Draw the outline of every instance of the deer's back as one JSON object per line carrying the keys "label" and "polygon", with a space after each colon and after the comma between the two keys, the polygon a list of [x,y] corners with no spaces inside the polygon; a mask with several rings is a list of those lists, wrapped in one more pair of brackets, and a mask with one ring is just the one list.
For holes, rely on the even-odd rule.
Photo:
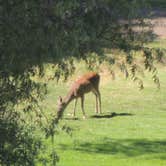
{"label": "deer's back", "polygon": [[80,96],[85,93],[87,93],[91,91],[95,88],[96,89],[98,89],[100,78],[99,74],[94,72],[89,72],[91,73],[88,73],[84,75],[74,82],[73,86],[72,86],[71,90],[74,94],[76,96]]}

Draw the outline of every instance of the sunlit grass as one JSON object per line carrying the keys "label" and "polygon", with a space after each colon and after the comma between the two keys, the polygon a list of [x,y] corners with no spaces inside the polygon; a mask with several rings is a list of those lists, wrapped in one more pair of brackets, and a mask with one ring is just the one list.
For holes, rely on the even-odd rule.
{"label": "sunlit grass", "polygon": [[148,47],[153,48],[158,48],[165,49],[166,47],[166,39],[159,39],[157,40],[156,40],[147,44]]}

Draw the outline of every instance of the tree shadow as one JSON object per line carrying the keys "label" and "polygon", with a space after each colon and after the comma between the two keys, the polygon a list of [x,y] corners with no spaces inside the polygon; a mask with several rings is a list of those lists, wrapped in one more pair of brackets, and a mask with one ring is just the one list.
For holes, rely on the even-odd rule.
{"label": "tree shadow", "polygon": [[118,113],[112,112],[111,114],[97,115],[93,115],[89,117],[94,118],[99,118],[97,119],[104,118],[112,118],[118,116],[132,116],[135,114],[127,113]]}
{"label": "tree shadow", "polygon": [[154,158],[154,154],[158,154],[158,158],[166,160],[166,140],[159,140],[153,141],[145,139],[128,139],[120,140],[122,139],[116,140],[108,138],[104,138],[100,143],[87,142],[83,143],[77,143],[74,147],[62,144],[60,146],[63,150],[68,149],[72,149],[78,151],[87,153],[106,154],[116,155],[118,154],[123,155],[127,157],[134,157],[144,155],[153,155],[153,159]]}

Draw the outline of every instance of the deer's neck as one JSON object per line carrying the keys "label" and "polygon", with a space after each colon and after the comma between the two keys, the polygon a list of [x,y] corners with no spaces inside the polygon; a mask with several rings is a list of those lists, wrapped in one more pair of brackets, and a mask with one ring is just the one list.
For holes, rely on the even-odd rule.
{"label": "deer's neck", "polygon": [[65,98],[64,97],[64,101],[66,105],[67,106],[75,97],[73,92],[69,92]]}

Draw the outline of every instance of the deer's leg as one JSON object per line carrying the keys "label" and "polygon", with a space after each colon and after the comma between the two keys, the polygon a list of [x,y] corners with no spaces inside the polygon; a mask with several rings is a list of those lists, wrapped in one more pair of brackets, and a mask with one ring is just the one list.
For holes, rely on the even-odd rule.
{"label": "deer's leg", "polygon": [[76,107],[77,103],[77,99],[79,98],[76,98],[74,104],[74,108],[72,116],[75,117]]}
{"label": "deer's leg", "polygon": [[96,98],[96,113],[99,113],[97,112],[101,113],[101,96],[99,90],[94,89],[93,92],[95,94]]}
{"label": "deer's leg", "polygon": [[81,107],[83,115],[83,119],[87,118],[86,117],[84,109],[84,96],[85,95],[81,96]]}
{"label": "deer's leg", "polygon": [[95,109],[95,113],[98,113],[98,106],[99,108],[98,103],[98,91],[97,93],[96,89],[93,89],[92,93],[93,92],[94,93],[96,100],[96,104],[95,102],[96,106]]}
{"label": "deer's leg", "polygon": [[99,113],[101,114],[102,113],[101,108],[101,96],[99,91],[98,90],[98,94],[99,106]]}
{"label": "deer's leg", "polygon": [[96,104],[95,113],[98,113],[98,95],[95,93],[94,92],[96,99]]}

